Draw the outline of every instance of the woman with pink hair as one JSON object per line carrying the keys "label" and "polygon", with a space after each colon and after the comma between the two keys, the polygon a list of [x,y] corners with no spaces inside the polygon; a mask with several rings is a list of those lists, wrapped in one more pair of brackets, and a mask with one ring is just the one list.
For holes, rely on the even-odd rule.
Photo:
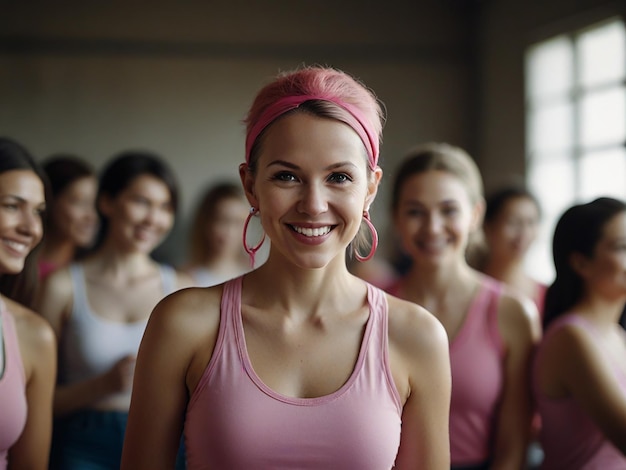
{"label": "woman with pink hair", "polygon": [[[283,74],[260,91],[247,116],[246,161],[240,165],[240,175],[251,210],[244,228],[244,246],[253,259],[265,235],[272,241],[267,260],[260,268],[216,287],[185,289],[166,298],[154,309],[139,352],[122,464],[124,470],[172,468],[183,426],[189,469],[211,468],[246,469],[406,469],[410,468],[445,469],[449,468],[448,411],[451,387],[447,339],[441,324],[423,308],[388,295],[347,271],[345,250],[362,260],[372,257],[378,238],[368,215],[383,172],[377,164],[383,114],[373,93],[343,71],[313,66]],[[265,234],[259,241],[246,236],[247,229],[259,222]],[[372,244],[367,256],[366,235],[359,235],[361,226],[370,231]]]}

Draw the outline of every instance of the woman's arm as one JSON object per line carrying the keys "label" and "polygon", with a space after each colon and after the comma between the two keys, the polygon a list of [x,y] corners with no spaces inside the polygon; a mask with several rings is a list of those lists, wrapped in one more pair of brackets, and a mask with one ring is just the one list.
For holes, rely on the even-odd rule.
{"label": "woman's arm", "polygon": [[532,403],[530,381],[530,367],[532,355],[541,333],[538,312],[530,299],[521,299],[504,294],[500,301],[498,316],[499,329],[506,348],[503,391],[497,416],[491,469],[505,469],[518,470],[524,466],[530,434],[532,415]]}
{"label": "woman's arm", "polygon": [[450,466],[449,425],[449,414],[451,391],[451,378],[448,339],[444,328],[434,316],[419,306],[390,298],[390,357],[396,382],[401,393],[407,396],[402,413],[402,425],[400,446],[394,468],[399,470],[414,469],[448,470]]}
{"label": "woman's arm", "polygon": [[550,346],[546,351],[550,356],[546,357],[557,365],[558,377],[568,392],[580,405],[617,449],[626,455],[626,396],[616,377],[615,372],[611,366],[610,360],[601,348],[592,334],[575,325],[569,325],[552,336]]}
{"label": "woman's arm", "polygon": [[[9,451],[8,463],[10,469],[41,470],[47,469],[52,430],[52,404],[54,387],[56,375],[56,344],[54,334],[49,325],[41,317],[24,309],[16,315],[16,323],[26,378],[26,395],[28,407],[28,413],[25,427],[19,439]],[[19,311],[22,307],[18,307],[11,303],[11,311]]]}
{"label": "woman's arm", "polygon": [[186,289],[172,294],[159,303],[152,313],[140,347],[136,366],[131,404],[125,437],[121,468],[128,470],[150,470],[173,469],[182,431],[187,403],[210,359],[217,334],[219,323],[219,305],[221,297],[221,288],[217,289]]}

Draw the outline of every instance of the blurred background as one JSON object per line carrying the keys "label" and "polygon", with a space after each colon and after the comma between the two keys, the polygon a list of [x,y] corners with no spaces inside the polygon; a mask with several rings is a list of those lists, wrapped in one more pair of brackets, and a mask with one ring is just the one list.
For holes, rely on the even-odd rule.
{"label": "blurred background", "polygon": [[0,1],[0,134],[23,142],[39,159],[56,152],[76,153],[99,168],[109,157],[127,148],[156,151],[173,165],[182,186],[182,217],[157,256],[177,264],[185,249],[187,218],[199,192],[214,180],[237,179],[237,165],[243,160],[244,138],[243,119],[256,91],[278,72],[310,63],[339,67],[366,82],[384,103],[388,113],[380,162],[386,174],[372,213],[384,244],[394,244],[389,232],[388,189],[396,165],[410,147],[424,141],[444,141],[466,148],[481,168],[487,190],[509,182],[526,182],[542,201],[545,222],[528,266],[538,278],[548,281],[552,276],[549,245],[555,217],[571,202],[603,194],[626,198],[626,37],[624,25],[626,2],[594,0],[353,0],[195,1],[157,2],[125,1],[93,2],[79,1]]}

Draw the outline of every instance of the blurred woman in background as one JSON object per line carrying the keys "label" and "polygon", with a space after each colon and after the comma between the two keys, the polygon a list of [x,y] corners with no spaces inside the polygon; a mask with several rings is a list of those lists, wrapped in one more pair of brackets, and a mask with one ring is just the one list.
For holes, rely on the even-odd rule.
{"label": "blurred woman in background", "polygon": [[42,279],[55,270],[68,264],[75,259],[78,253],[92,245],[97,226],[97,215],[95,205],[95,201],[97,190],[97,180],[93,170],[86,162],[77,157],[69,155],[55,155],[43,162],[42,166],[49,180],[52,198],[48,205],[48,216],[46,222],[45,234],[39,256],[39,274]]}
{"label": "blurred woman in background", "polygon": [[535,197],[524,187],[508,186],[493,192],[486,200],[486,207],[483,228],[487,251],[485,257],[479,267],[482,272],[506,284],[534,301],[541,315],[547,286],[528,275],[524,263],[529,249],[537,237],[541,214],[539,203]]}
{"label": "blurred woman in background", "polygon": [[452,468],[475,469],[503,468],[520,469],[524,465],[531,420],[530,388],[528,372],[532,351],[540,333],[539,319],[533,304],[501,283],[472,269],[466,262],[466,250],[471,236],[480,228],[484,207],[481,176],[471,157],[461,149],[444,143],[430,143],[416,147],[405,158],[397,171],[392,191],[392,207],[394,222],[404,250],[411,257],[411,268],[388,292],[421,305],[434,314],[443,323],[449,338],[452,375],[452,393],[450,413],[450,443]]}
{"label": "blurred woman in background", "polygon": [[626,203],[610,198],[600,198],[588,203],[576,205],[565,211],[556,225],[553,241],[553,254],[556,276],[546,293],[544,325],[545,334],[536,354],[533,372],[533,390],[542,422],[540,438],[545,457],[542,469],[593,469],[614,470],[626,468],[626,334],[618,323],[626,300]]}
{"label": "blurred woman in background", "polygon": [[174,174],[160,157],[146,152],[126,152],[112,159],[105,167],[100,177],[97,201],[101,222],[95,250],[81,261],[55,272],[46,279],[38,309],[50,322],[59,340],[59,378],[54,401],[55,416],[59,419],[55,426],[52,461],[52,467],[67,470],[89,468],[119,470],[124,435],[130,400],[136,354],[151,311],[158,302],[169,293],[192,282],[188,277],[177,273],[169,266],[158,264],[149,255],[161,243],[172,228],[177,207],[178,191]]}
{"label": "blurred woman in background", "polygon": [[204,194],[194,214],[190,235],[190,247],[187,263],[182,269],[191,275],[197,285],[203,287],[215,285],[238,276],[250,270],[249,263],[241,242],[241,235],[246,217],[248,213],[248,206],[241,185],[228,182],[220,182],[208,188]]}

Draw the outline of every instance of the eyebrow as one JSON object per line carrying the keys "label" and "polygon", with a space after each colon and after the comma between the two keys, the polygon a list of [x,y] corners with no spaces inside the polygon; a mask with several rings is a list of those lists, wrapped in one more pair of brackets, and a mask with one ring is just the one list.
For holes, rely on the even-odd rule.
{"label": "eyebrow", "polygon": [[[274,166],[284,166],[296,170],[301,168],[297,165],[293,164],[293,163],[282,160],[274,160],[267,165],[267,168]],[[332,170],[338,168],[349,166],[352,167],[356,167],[355,163],[348,161],[338,162],[328,166],[323,169],[328,170]]]}
{"label": "eyebrow", "polygon": [[[29,201],[20,196],[13,194],[10,193],[6,194],[0,194],[0,199],[4,199],[6,198],[13,199],[20,203],[21,204],[27,204]],[[43,201],[42,201],[37,205],[41,206],[45,206],[47,202]]]}

